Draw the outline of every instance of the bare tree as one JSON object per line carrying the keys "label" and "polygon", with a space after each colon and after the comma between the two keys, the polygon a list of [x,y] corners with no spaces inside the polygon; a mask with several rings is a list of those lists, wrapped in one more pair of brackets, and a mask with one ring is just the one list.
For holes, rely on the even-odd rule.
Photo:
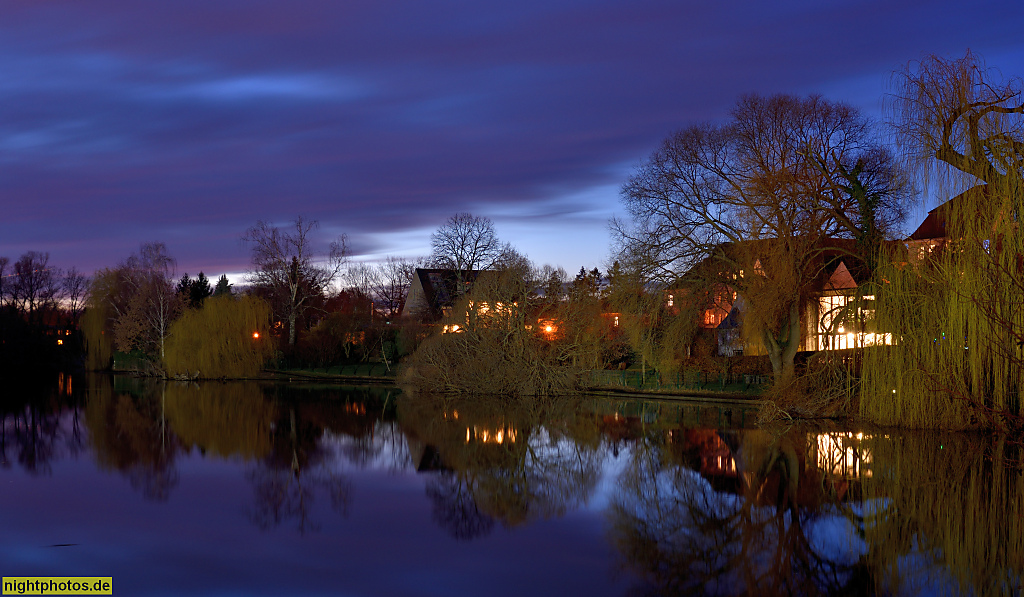
{"label": "bare tree", "polygon": [[613,222],[622,264],[664,284],[678,285],[698,272],[705,287],[727,285],[746,300],[744,326],[756,330],[771,360],[778,381],[792,376],[800,338],[800,316],[821,266],[820,256],[831,238],[858,238],[861,203],[849,190],[850,182],[844,175],[853,173],[867,195],[873,198],[873,225],[884,234],[902,219],[907,193],[889,156],[872,139],[867,121],[852,107],[813,96],[805,98],[783,95],[764,97],[753,95],[740,98],[728,123],[692,125],[670,136],[624,185],[621,196],[633,223]]}
{"label": "bare tree", "polygon": [[8,257],[0,257],[0,308],[2,308],[9,299],[11,289],[13,274],[8,274],[8,266],[10,261]]}
{"label": "bare tree", "polygon": [[288,342],[290,347],[295,345],[297,320],[310,308],[312,299],[323,294],[335,280],[346,260],[346,238],[343,234],[330,244],[326,254],[317,253],[313,246],[312,232],[320,225],[316,220],[307,221],[300,217],[292,223],[291,227],[282,229],[261,220],[244,234],[243,240],[250,245],[252,253],[252,268],[248,274],[250,283],[267,291],[270,295],[277,316],[288,323]]}
{"label": "bare tree", "polygon": [[55,271],[49,267],[49,254],[30,251],[23,255],[14,265],[14,280],[11,291],[12,301],[22,312],[30,322],[34,321],[43,308],[53,306],[59,288],[58,281],[59,276],[55,276]]}
{"label": "bare tree", "polygon": [[499,242],[495,232],[493,222],[488,218],[467,213],[459,213],[452,216],[431,235],[432,252],[429,259],[430,264],[434,267],[461,271],[491,268],[502,255],[506,247]]}
{"label": "bare tree", "polygon": [[157,354],[163,359],[166,338],[171,324],[181,311],[182,302],[172,283],[175,267],[175,260],[167,254],[165,243],[154,242],[141,245],[138,253],[132,254],[118,269],[117,279],[129,289],[130,297],[123,312],[118,312],[114,325],[115,341],[121,350],[140,348],[151,354]]}
{"label": "bare tree", "polygon": [[76,267],[72,267],[65,272],[61,281],[61,295],[66,309],[73,323],[77,323],[85,306],[90,283],[89,279],[80,272],[79,272]]}
{"label": "bare tree", "polygon": [[402,257],[388,256],[385,261],[377,264],[368,273],[366,280],[366,285],[368,293],[373,299],[376,308],[384,312],[387,317],[396,317],[400,312],[406,300],[417,267],[421,266],[423,260]]}
{"label": "bare tree", "polygon": [[997,74],[987,68],[982,59],[968,50],[963,58],[950,60],[931,55],[895,74],[895,92],[890,102],[895,138],[908,165],[927,181],[937,175],[939,184],[953,182],[955,187],[972,186],[979,180],[1000,189],[1019,189],[1024,175],[1024,85],[1019,77],[1001,80]]}

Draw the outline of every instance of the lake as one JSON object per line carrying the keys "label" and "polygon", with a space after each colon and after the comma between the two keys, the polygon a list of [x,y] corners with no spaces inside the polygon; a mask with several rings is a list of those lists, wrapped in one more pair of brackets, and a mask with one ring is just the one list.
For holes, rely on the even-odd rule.
{"label": "lake", "polygon": [[833,421],[759,427],[754,403],[623,399],[603,396],[513,401],[484,397],[444,398],[403,394],[398,389],[302,383],[170,382],[104,375],[61,376],[45,384],[7,389],[0,433],[0,572],[5,576],[112,576],[114,595],[665,595],[688,594],[735,595],[1020,595],[1024,562],[1024,481],[1020,437],[853,428]]}

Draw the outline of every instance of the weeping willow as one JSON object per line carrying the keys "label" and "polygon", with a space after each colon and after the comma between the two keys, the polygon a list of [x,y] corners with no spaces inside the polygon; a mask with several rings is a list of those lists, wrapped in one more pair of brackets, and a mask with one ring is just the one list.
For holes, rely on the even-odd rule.
{"label": "weeping willow", "polygon": [[215,454],[223,458],[239,456],[247,460],[265,457],[271,453],[272,427],[277,414],[275,404],[266,398],[255,382],[240,382],[229,384],[216,384],[200,388],[195,384],[170,383],[166,389],[166,414],[171,427],[185,446],[197,446],[207,453]]}
{"label": "weeping willow", "polygon": [[106,308],[102,305],[90,305],[83,314],[80,321],[80,325],[84,340],[86,356],[86,369],[94,371],[105,370],[111,367],[113,356],[113,334],[108,331]]}
{"label": "weeping willow", "polygon": [[946,221],[946,240],[913,242],[891,254],[879,271],[881,281],[876,314],[878,328],[893,332],[894,345],[866,351],[860,414],[873,421],[893,425],[958,429],[981,428],[1021,428],[1021,404],[1024,322],[1024,239],[1017,220],[1022,197],[1019,189],[993,189],[986,185],[961,194],[941,208]]}
{"label": "weeping willow", "polygon": [[879,272],[882,281],[877,312],[880,326],[892,331],[895,344],[891,349],[878,349],[866,357],[861,414],[883,423],[933,427],[1021,429],[1022,347],[1024,340],[1024,241],[1019,225],[1024,203],[1024,82],[988,68],[982,58],[968,51],[961,59],[926,56],[895,73],[890,103],[892,122],[905,165],[923,187],[947,193],[976,185],[930,213],[936,225],[930,235],[940,240],[906,242],[906,252],[892,254]]}
{"label": "weeping willow", "polygon": [[273,352],[274,346],[268,334],[271,310],[266,302],[256,297],[248,296],[238,298],[224,296],[208,298],[200,309],[188,310],[172,324],[166,346],[164,365],[168,375],[207,378],[242,378],[256,375]]}
{"label": "weeping willow", "polygon": [[698,338],[700,329],[698,324],[707,304],[708,297],[715,298],[718,288],[699,288],[695,290],[658,290],[646,287],[642,277],[634,272],[621,272],[612,276],[611,292],[609,297],[611,306],[619,315],[619,327],[638,358],[643,369],[653,369],[665,376],[671,376],[681,371],[684,358],[688,356],[713,356],[715,347],[709,342],[700,343],[695,351],[692,346]]}
{"label": "weeping willow", "polygon": [[405,360],[399,376],[399,382],[410,389],[450,394],[486,394],[508,396],[549,396],[575,393],[579,385],[580,369],[571,365],[572,358],[561,353],[559,343],[543,335],[530,310],[532,282],[524,272],[516,269],[508,269],[498,275],[484,277],[477,280],[471,291],[457,300],[449,313],[441,322],[439,333],[425,340],[412,355]]}
{"label": "weeping willow", "polygon": [[932,562],[919,572],[928,575],[947,571],[957,588],[953,593],[983,596],[1020,594],[1024,564],[1024,477],[1019,446],[1008,444],[1006,438],[973,437],[962,434],[945,434],[939,437],[903,434],[898,439],[871,441],[872,476],[864,482],[865,500],[879,504],[880,510],[868,518],[864,527],[870,565],[876,571],[875,576],[895,594],[902,594],[901,585],[916,583],[909,575],[915,567],[907,565],[913,551],[926,555],[923,561]]}

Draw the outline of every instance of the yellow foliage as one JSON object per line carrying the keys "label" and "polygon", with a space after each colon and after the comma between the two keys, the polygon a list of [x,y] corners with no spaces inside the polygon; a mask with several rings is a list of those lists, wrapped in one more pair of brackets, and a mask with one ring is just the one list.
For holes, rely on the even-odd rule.
{"label": "yellow foliage", "polygon": [[276,409],[273,403],[265,397],[255,382],[204,385],[201,389],[197,384],[168,383],[166,390],[166,414],[171,427],[185,446],[198,446],[207,453],[226,458],[237,456],[247,459],[262,458],[271,453],[271,428],[276,416]]}
{"label": "yellow foliage", "polygon": [[113,318],[119,307],[124,307],[124,285],[119,283],[117,270],[103,269],[94,274],[89,290],[89,297],[86,303],[86,308],[80,321],[80,325],[85,344],[87,370],[106,370],[111,368],[114,346]]}
{"label": "yellow foliage", "polygon": [[880,424],[960,429],[1017,426],[1024,412],[1020,399],[1024,386],[1024,354],[1020,340],[1024,331],[1024,274],[1020,265],[1024,254],[1024,234],[1012,216],[1021,198],[1020,190],[989,189],[965,193],[949,204],[947,220],[948,240],[942,250],[898,256],[878,272],[887,283],[881,285],[877,303],[878,327],[893,331],[894,346],[866,351],[860,414]]}
{"label": "yellow foliage", "polygon": [[1013,586],[1019,587],[1021,570],[1024,564],[1024,482],[1019,451],[1003,437],[974,436],[962,434],[920,435],[906,433],[890,440],[879,438],[870,444],[873,474],[864,484],[865,501],[881,505],[882,511],[865,519],[865,538],[869,546],[868,560],[878,569],[877,577],[892,589],[892,594],[901,594],[901,579],[906,573],[906,555],[914,550],[935,555],[958,583],[956,594],[989,595],[1014,595]]}
{"label": "yellow foliage", "polygon": [[274,349],[269,333],[271,310],[268,304],[260,298],[249,296],[237,298],[226,295],[207,299],[202,308],[188,311],[172,324],[166,346],[164,365],[169,376],[180,375],[207,378],[237,378],[254,376],[260,371]]}
{"label": "yellow foliage", "polygon": [[107,328],[107,322],[106,309],[102,306],[89,306],[84,312],[80,320],[80,326],[84,339],[86,355],[86,369],[91,370],[105,370],[110,368],[113,355],[113,342],[112,335]]}

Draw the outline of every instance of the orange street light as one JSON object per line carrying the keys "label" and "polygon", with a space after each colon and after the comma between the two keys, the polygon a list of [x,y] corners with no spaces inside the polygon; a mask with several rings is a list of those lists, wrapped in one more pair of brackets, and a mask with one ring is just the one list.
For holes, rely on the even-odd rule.
{"label": "orange street light", "polygon": [[253,332],[252,336],[254,340],[255,339],[259,339],[259,336],[260,338],[259,332]]}

